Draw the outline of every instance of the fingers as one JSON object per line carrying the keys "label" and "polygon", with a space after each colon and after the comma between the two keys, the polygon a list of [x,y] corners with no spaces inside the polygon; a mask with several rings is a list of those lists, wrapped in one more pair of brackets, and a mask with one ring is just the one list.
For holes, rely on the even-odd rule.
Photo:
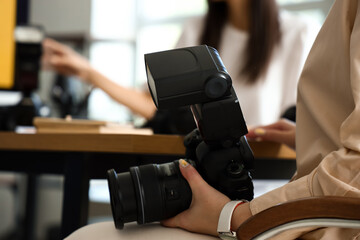
{"label": "fingers", "polygon": [[271,141],[285,144],[294,149],[295,149],[295,140],[296,126],[294,122],[284,119],[283,119],[277,122],[276,123],[251,129],[247,135],[246,136],[249,140],[262,141]]}
{"label": "fingers", "polygon": [[180,170],[183,176],[187,181],[189,183],[190,187],[194,193],[198,187],[204,184],[208,184],[205,181],[193,166],[187,162],[183,159],[180,159],[179,162]]}
{"label": "fingers", "polygon": [[66,67],[67,63],[67,61],[63,59],[63,58],[56,55],[51,55],[46,58],[46,64],[47,64],[58,71],[60,71],[57,69],[61,68]]}
{"label": "fingers", "polygon": [[261,138],[261,140],[270,141],[281,142],[285,142],[287,139],[288,134],[287,132],[271,129],[257,129],[253,132],[255,132],[258,138]]}
{"label": "fingers", "polygon": [[208,234],[217,235],[216,229],[220,213],[222,208],[230,199],[225,195],[221,193],[206,183],[201,176],[192,165],[191,165],[182,159],[179,162],[179,167],[182,174],[189,184],[192,191],[192,201],[190,207],[186,210],[171,218],[161,222],[164,226],[171,227],[178,227],[183,228],[189,231]]}
{"label": "fingers", "polygon": [[54,68],[56,69],[61,57],[64,56],[65,49],[64,48],[61,44],[49,38],[45,38],[47,39],[44,39],[42,44],[43,46],[43,53],[41,61],[44,69],[53,70]]}
{"label": "fingers", "polygon": [[[192,229],[193,225],[188,221],[193,221],[193,217],[195,219],[194,212],[196,216],[200,213],[199,206],[195,207],[196,203],[196,199],[200,199],[204,197],[207,198],[206,193],[202,192],[205,188],[209,190],[209,185],[205,182],[201,176],[194,167],[183,159],[179,159],[179,167],[182,174],[189,184],[192,192],[192,202],[188,210],[186,210],[171,218],[161,221],[161,224],[167,227],[179,227],[187,229]],[[201,202],[205,202],[202,199]]]}
{"label": "fingers", "polygon": [[282,142],[282,141],[286,136],[287,134],[288,133],[281,130],[273,129],[268,129],[261,127],[263,128],[257,128],[247,134],[247,138],[251,139],[255,139],[257,141],[263,141],[263,140],[267,141],[271,141]]}
{"label": "fingers", "polygon": [[65,50],[66,52],[67,47],[56,41],[52,39],[48,38],[44,39],[42,44],[45,52],[50,51],[55,52],[53,53],[62,54]]}
{"label": "fingers", "polygon": [[261,127],[261,128],[266,129],[270,129],[285,130],[289,130],[294,128],[295,127],[295,123],[286,119],[282,119],[272,124]]}
{"label": "fingers", "polygon": [[62,57],[56,56],[57,55],[53,55],[49,57],[46,60],[42,61],[43,68],[46,70],[53,70],[61,74],[69,76],[72,75],[76,75],[75,69],[70,65],[69,66],[69,61],[68,61]]}
{"label": "fingers", "polygon": [[275,130],[275,134],[278,132],[294,131],[295,129],[295,123],[290,121],[286,119],[282,119],[270,125],[268,125],[259,127],[255,127],[249,130],[248,134],[245,136],[250,139],[255,139],[259,137],[264,137],[266,138],[268,133],[270,132],[270,134],[274,132]]}
{"label": "fingers", "polygon": [[249,132],[246,135],[246,136],[249,140],[253,139],[251,140],[257,140],[258,137],[264,135],[265,131],[266,130],[262,127],[257,127],[259,128],[255,128],[247,131]]}

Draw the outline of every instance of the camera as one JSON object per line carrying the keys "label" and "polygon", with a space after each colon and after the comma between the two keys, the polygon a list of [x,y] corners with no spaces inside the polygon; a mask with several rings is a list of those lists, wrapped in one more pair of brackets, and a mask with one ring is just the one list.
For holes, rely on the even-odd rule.
{"label": "camera", "polygon": [[[237,97],[232,87],[231,79],[225,68],[217,51],[213,48],[204,45],[153,53],[145,54],[145,62],[148,84],[153,100],[158,109],[163,109],[190,105],[197,128],[184,137],[184,145],[186,149],[186,161],[193,165],[204,179],[209,184],[232,199],[244,199],[251,200],[253,196],[253,186],[250,171],[253,166],[253,154],[248,144],[245,136],[247,129]],[[191,189],[181,173],[179,167],[179,159],[172,162],[161,164],[150,164],[131,167],[128,172],[118,173],[113,169],[107,170],[107,177],[110,195],[111,207],[116,229],[123,229],[124,223],[137,221],[138,225],[166,219],[176,215],[189,207],[192,199]]]}

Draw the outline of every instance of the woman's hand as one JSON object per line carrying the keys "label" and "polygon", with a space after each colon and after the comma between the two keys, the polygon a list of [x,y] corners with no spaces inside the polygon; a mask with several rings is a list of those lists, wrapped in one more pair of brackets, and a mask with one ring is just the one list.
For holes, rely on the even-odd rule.
{"label": "woman's hand", "polygon": [[156,108],[148,92],[139,91],[135,89],[124,87],[111,80],[91,66],[87,59],[77,53],[70,48],[51,39],[45,39],[43,42],[43,51],[42,62],[43,68],[54,70],[61,74],[76,76],[84,81],[89,83],[96,87],[101,89],[116,101],[125,106],[135,113],[147,119],[151,119],[156,112]]}
{"label": "woman's hand", "polygon": [[[231,200],[227,196],[221,193],[206,183],[193,166],[189,164],[184,160],[180,160],[180,169],[184,177],[188,182],[192,191],[192,201],[189,208],[172,218],[162,221],[162,225],[169,227],[177,227],[185,229],[192,232],[207,234],[217,236],[217,227],[220,214],[225,204]],[[248,202],[239,206],[234,213],[232,219],[232,229],[236,230],[240,225],[244,221],[251,217],[251,213]]]}
{"label": "woman's hand", "polygon": [[188,182],[192,191],[192,201],[189,208],[172,218],[166,220],[162,222],[163,225],[169,227],[179,227],[189,231],[217,236],[217,226],[220,213],[223,207],[230,199],[209,185],[203,179],[193,166],[189,164],[184,160],[180,160],[180,169],[184,177]]}
{"label": "woman's hand", "polygon": [[69,75],[76,76],[85,81],[88,82],[90,78],[89,76],[91,68],[90,64],[87,59],[80,55],[70,48],[54,40],[48,38],[43,41],[43,47],[42,64],[44,69],[54,70],[59,73],[65,75]]}
{"label": "woman's hand", "polygon": [[277,122],[273,124],[265,126],[252,128],[246,136],[249,140],[264,141],[270,141],[277,142],[285,144],[294,149],[296,148],[295,142],[296,126],[294,122],[284,119],[282,119]]}

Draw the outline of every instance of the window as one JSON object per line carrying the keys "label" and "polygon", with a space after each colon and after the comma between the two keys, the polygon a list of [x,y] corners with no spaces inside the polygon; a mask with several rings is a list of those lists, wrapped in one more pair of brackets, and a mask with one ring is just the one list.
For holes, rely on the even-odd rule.
{"label": "window", "polygon": [[277,0],[277,1],[282,8],[305,17],[309,19],[315,20],[320,24],[322,24],[334,1],[335,0]]}
{"label": "window", "polygon": [[[101,72],[114,81],[124,86],[131,87],[143,87],[146,80],[143,57],[145,53],[169,49],[173,48],[181,32],[181,25],[186,18],[196,15],[204,14],[206,10],[206,4],[205,0],[175,0],[171,1],[163,0],[146,0],[128,1],[106,0],[106,4],[103,0],[92,0],[91,25],[90,60],[94,67],[100,70]],[[133,121],[133,117],[127,109],[114,101],[100,90],[96,89],[92,94],[89,100],[89,118],[123,122]]]}

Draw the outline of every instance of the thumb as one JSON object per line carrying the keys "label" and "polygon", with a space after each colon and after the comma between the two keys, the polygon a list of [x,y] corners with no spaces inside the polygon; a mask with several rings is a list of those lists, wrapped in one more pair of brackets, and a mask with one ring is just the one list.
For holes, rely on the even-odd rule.
{"label": "thumb", "polygon": [[[199,182],[204,182],[204,181],[200,175],[192,165],[185,160],[180,158],[179,163],[179,168],[183,176],[187,181],[189,184],[192,191],[194,197],[194,189],[196,189]],[[186,216],[186,211],[182,212],[175,216],[171,218],[160,221],[162,225],[168,227],[178,227],[183,224],[181,224],[181,220],[185,213]]]}
{"label": "thumb", "polygon": [[205,181],[193,166],[183,159],[180,159],[179,162],[179,167],[182,174],[189,184],[191,189],[192,189],[193,195],[199,185],[200,186],[208,183],[205,182]]}

